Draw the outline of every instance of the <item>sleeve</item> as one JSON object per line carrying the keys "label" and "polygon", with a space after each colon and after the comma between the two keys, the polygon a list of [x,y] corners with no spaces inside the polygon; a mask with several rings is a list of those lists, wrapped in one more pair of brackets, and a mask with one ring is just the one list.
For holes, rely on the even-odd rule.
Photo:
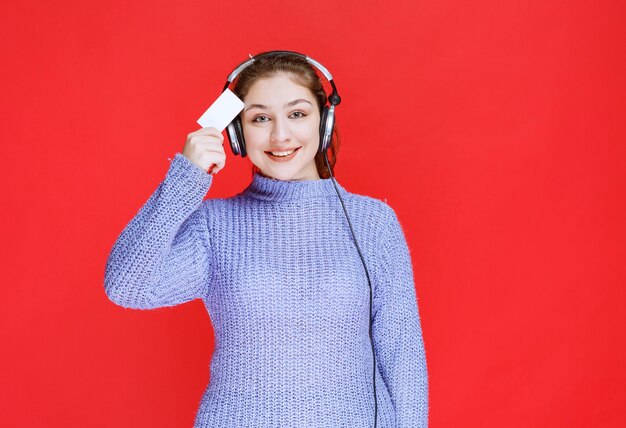
{"label": "sleeve", "polygon": [[428,424],[428,373],[420,319],[415,291],[412,262],[404,233],[392,208],[386,205],[387,213],[381,233],[381,242],[378,254],[377,272],[374,283],[373,321],[372,332],[377,365],[389,392],[395,409],[398,428],[426,428]]}
{"label": "sleeve", "polygon": [[107,259],[104,278],[105,291],[109,299],[116,304],[127,308],[149,309],[180,304],[203,296],[210,280],[212,264],[212,254],[210,248],[210,238],[203,200],[212,183],[212,176],[190,161],[182,154],[176,153],[163,180],[144,205],[126,226],[117,239]]}

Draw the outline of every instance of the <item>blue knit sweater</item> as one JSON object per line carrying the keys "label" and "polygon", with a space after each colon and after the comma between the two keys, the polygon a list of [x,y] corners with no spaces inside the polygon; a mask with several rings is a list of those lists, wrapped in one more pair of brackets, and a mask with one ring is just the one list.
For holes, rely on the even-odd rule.
{"label": "blue knit sweater", "polygon": [[[104,286],[110,301],[127,308],[146,309],[176,305],[201,298],[210,316],[215,336],[215,347],[210,366],[210,381],[200,401],[194,427],[372,428],[374,416],[373,360],[369,335],[369,285],[332,180],[280,181],[256,174],[248,187],[232,198],[203,200],[214,178],[177,152],[163,181],[118,237],[107,260]],[[392,208],[380,200],[348,192],[338,183],[371,278],[374,295],[373,310],[373,334],[377,366],[378,428],[419,428],[428,426],[428,385],[426,361],[410,256],[402,229]]]}

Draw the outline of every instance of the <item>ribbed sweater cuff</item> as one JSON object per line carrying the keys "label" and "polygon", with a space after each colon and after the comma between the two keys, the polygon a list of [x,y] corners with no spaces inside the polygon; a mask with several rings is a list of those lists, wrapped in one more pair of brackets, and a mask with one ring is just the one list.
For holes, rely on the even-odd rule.
{"label": "ribbed sweater cuff", "polygon": [[169,195],[176,198],[182,198],[187,203],[201,202],[211,186],[213,177],[180,153],[176,153],[172,160],[165,179],[165,186]]}

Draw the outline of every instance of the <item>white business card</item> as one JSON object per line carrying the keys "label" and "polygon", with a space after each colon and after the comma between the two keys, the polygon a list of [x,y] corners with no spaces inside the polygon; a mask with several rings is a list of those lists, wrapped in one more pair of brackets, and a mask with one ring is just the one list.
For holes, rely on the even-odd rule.
{"label": "white business card", "polygon": [[203,127],[213,127],[219,130],[221,133],[228,125],[241,111],[244,107],[243,101],[238,98],[228,87],[196,122]]}

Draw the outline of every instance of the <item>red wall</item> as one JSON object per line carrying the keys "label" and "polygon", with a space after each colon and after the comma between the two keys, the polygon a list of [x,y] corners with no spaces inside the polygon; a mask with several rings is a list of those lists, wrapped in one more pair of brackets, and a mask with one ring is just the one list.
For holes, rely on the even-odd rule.
{"label": "red wall", "polygon": [[[104,262],[117,236],[163,178],[172,156],[182,149],[187,134],[199,128],[195,121],[219,93],[229,71],[250,53],[284,48],[307,53],[331,69],[344,101],[336,112],[343,139],[336,176],[348,190],[388,200],[405,228],[412,255],[430,377],[431,427],[621,427],[626,425],[625,326],[626,245],[625,8],[623,1],[558,1],[488,2],[463,0],[383,2],[236,2],[75,1],[5,2],[0,6],[2,179],[2,257],[0,299],[0,418],[4,427],[158,427],[191,426],[207,377],[213,343],[210,321],[200,300],[170,309],[134,312],[108,302],[103,287]],[[240,191],[250,180],[250,160],[235,158],[228,149],[226,169],[216,178],[208,197],[224,197]]]}

